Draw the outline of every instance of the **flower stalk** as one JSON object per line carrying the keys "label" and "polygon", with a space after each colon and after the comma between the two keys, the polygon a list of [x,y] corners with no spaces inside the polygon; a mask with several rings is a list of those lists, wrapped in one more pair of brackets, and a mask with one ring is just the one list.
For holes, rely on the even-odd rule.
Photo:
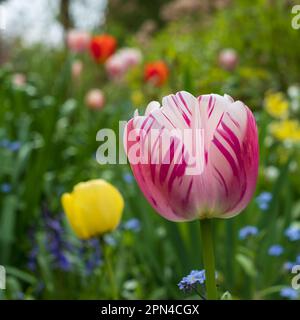
{"label": "flower stalk", "polygon": [[111,262],[111,256],[109,252],[109,248],[106,245],[102,237],[100,239],[102,245],[102,249],[104,257],[104,263],[108,278],[112,291],[112,297],[115,301],[116,300],[119,298],[118,295],[118,289],[114,272]]}
{"label": "flower stalk", "polygon": [[212,232],[212,223],[211,219],[204,219],[200,221],[201,235],[203,247],[203,259],[205,272],[206,282],[206,291],[208,300],[217,300],[218,298],[216,283],[215,278],[215,265],[214,250]]}

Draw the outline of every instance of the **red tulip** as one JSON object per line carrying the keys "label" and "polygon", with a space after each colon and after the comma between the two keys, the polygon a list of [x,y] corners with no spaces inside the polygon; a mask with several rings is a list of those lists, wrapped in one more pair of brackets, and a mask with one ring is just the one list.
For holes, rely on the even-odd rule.
{"label": "red tulip", "polygon": [[91,54],[96,61],[100,63],[103,63],[115,52],[117,45],[116,39],[112,36],[110,35],[104,34],[102,35],[94,36],[91,41],[90,46],[90,50]]}
{"label": "red tulip", "polygon": [[156,86],[161,86],[166,83],[167,79],[168,81],[169,70],[166,64],[162,61],[158,61],[146,64],[144,71],[144,78],[146,82],[149,82]]}
{"label": "red tulip", "polygon": [[255,119],[249,108],[240,101],[235,101],[227,95],[221,96],[216,94],[202,95],[197,98],[186,92],[180,92],[163,98],[161,107],[158,102],[151,102],[148,106],[144,116],[135,115],[127,124],[124,136],[125,149],[135,177],[139,186],[147,199],[156,211],[168,220],[179,221],[184,221],[217,217],[226,218],[236,215],[244,209],[250,200],[255,189],[258,170],[258,137]]}

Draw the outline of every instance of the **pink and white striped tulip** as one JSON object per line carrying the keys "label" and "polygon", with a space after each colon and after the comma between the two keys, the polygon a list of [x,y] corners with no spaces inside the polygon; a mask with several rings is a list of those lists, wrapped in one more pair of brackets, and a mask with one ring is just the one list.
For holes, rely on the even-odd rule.
{"label": "pink and white striped tulip", "polygon": [[121,78],[127,73],[129,69],[137,65],[141,62],[142,58],[142,54],[141,53],[138,49],[132,48],[123,48],[118,51],[113,55],[109,58],[105,64],[105,67],[109,77],[113,79],[119,80]]}
{"label": "pink and white striped tulip", "polygon": [[[197,98],[187,92],[182,91],[163,98],[161,107],[159,102],[153,101],[148,105],[144,116],[139,116],[137,111],[131,120],[127,123],[124,134],[124,145],[133,173],[138,184],[148,201],[159,214],[169,220],[176,221],[187,221],[208,218],[228,218],[238,214],[246,207],[254,192],[257,178],[259,157],[257,128],[254,116],[248,107],[240,101],[234,101],[229,95],[221,96],[216,94],[202,95]],[[180,135],[180,131],[189,131],[193,133],[190,140],[183,139],[184,134]],[[193,156],[201,165],[193,167]],[[177,161],[179,156],[183,157],[183,161]],[[169,141],[168,146],[160,141]],[[170,159],[165,161],[160,159]]]}
{"label": "pink and white striped tulip", "polygon": [[66,41],[67,41],[67,45],[70,50],[75,53],[79,53],[84,51],[89,47],[91,36],[90,38],[90,34],[84,31],[81,31],[73,29],[68,31]]}

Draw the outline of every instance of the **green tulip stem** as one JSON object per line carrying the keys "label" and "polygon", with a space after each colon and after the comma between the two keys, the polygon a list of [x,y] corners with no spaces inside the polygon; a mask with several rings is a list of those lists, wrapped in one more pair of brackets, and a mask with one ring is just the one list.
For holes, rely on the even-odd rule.
{"label": "green tulip stem", "polygon": [[115,276],[112,265],[111,260],[111,254],[109,253],[109,249],[103,240],[104,239],[101,239],[102,247],[104,258],[104,262],[107,274],[112,290],[112,296],[114,300],[117,300],[118,298],[118,289]]}
{"label": "green tulip stem", "polygon": [[215,264],[214,251],[212,231],[212,223],[211,219],[205,219],[200,221],[201,236],[202,240],[203,259],[206,279],[205,281],[206,285],[207,300],[217,300],[218,296],[215,278]]}

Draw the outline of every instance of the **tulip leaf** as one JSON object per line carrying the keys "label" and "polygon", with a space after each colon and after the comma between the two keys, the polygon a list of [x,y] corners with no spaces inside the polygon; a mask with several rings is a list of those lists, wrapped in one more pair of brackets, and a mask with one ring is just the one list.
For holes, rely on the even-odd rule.
{"label": "tulip leaf", "polygon": [[257,272],[254,265],[253,261],[248,257],[242,254],[237,254],[236,256],[236,260],[239,264],[245,273],[249,276],[253,278],[256,277],[257,273]]}
{"label": "tulip leaf", "polygon": [[11,266],[7,266],[5,267],[7,275],[9,275],[19,279],[30,284],[34,284],[36,281],[35,277],[34,277],[28,273],[21,270],[17,268]]}

